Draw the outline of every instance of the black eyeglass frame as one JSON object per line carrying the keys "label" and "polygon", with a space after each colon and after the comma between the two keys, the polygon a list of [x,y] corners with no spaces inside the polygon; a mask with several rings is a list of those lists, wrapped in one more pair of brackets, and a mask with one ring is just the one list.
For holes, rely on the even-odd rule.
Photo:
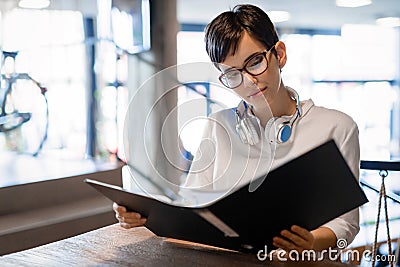
{"label": "black eyeglass frame", "polygon": [[[269,61],[267,57],[267,54],[272,51],[276,49],[274,44],[269,50],[265,50],[261,52],[255,54],[245,61],[244,64],[243,68],[238,69],[236,68],[231,68],[227,71],[221,74],[218,79],[223,85],[229,89],[234,89],[240,86],[243,82],[243,71],[244,71],[254,77],[258,76],[262,74],[268,69],[269,65]],[[263,71],[257,74],[254,74],[250,72],[247,68],[247,64],[253,59],[259,55],[263,55],[266,61],[267,62],[266,67]],[[240,74],[241,79],[240,83],[236,86],[232,87],[226,85],[222,80],[225,75],[231,72],[236,72],[237,70]]]}

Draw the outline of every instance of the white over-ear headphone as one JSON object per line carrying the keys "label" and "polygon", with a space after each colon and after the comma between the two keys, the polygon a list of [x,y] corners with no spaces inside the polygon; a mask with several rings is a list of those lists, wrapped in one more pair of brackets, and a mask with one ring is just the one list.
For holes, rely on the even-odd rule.
{"label": "white over-ear headphone", "polygon": [[[296,102],[296,112],[292,116],[274,117],[269,120],[265,128],[265,136],[269,141],[271,143],[285,143],[290,139],[292,132],[294,123],[302,114],[301,104],[298,93],[293,89],[287,86],[286,88],[291,96]],[[235,111],[236,122],[236,126],[235,128],[241,141],[245,144],[255,145],[260,141],[261,131],[260,120],[250,112],[248,104],[244,101],[241,101]]]}
{"label": "white over-ear headphone", "polygon": [[261,130],[260,123],[259,119],[255,115],[250,114],[247,103],[245,101],[241,101],[239,105],[235,110],[236,124],[236,131],[238,134],[241,141],[245,144],[256,145],[260,140]]}

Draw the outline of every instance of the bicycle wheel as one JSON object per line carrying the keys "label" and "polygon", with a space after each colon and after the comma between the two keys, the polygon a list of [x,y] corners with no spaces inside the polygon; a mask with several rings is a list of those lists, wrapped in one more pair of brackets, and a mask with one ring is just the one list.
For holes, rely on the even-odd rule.
{"label": "bicycle wheel", "polygon": [[7,147],[12,150],[22,153],[27,153],[36,156],[42,148],[44,143],[47,138],[48,122],[48,109],[47,100],[45,94],[46,89],[40,86],[40,84],[34,80],[27,74],[17,74],[9,79],[4,101],[3,100],[2,112],[3,122],[1,126],[1,131],[5,132]]}

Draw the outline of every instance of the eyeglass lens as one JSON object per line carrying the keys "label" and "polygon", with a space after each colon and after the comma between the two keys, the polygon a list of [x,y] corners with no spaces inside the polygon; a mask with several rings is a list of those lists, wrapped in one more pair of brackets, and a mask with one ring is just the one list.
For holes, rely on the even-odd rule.
{"label": "eyeglass lens", "polygon": [[243,80],[243,76],[242,71],[245,70],[245,71],[254,76],[259,75],[265,71],[268,67],[268,62],[266,56],[266,52],[265,52],[258,54],[253,57],[247,62],[246,63],[243,69],[244,70],[233,69],[230,70],[220,76],[220,80],[224,85],[225,86],[232,89],[237,87],[241,84]]}

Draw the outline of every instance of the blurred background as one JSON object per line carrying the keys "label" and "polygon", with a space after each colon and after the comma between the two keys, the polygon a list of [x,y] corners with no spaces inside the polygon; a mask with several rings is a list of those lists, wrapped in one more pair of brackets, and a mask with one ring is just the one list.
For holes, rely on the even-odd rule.
{"label": "blurred background", "polygon": [[[21,0],[0,0],[1,103],[0,132],[0,188],[117,168],[127,160],[123,150],[122,138],[125,114],[130,100],[142,83],[162,69],[178,64],[209,61],[204,45],[204,26],[218,14],[244,2],[231,0],[216,1],[210,0]],[[357,123],[360,131],[361,159],[367,161],[397,161],[400,157],[400,109],[399,88],[400,66],[400,6],[397,0],[263,0],[245,2],[257,5],[268,12],[288,50],[288,62],[282,73],[285,83],[298,91],[301,99],[312,98],[316,104],[340,110],[350,115]],[[199,98],[205,116],[213,111],[207,97],[225,99],[227,106],[235,106],[239,100],[231,94],[225,95],[212,84],[205,82],[180,87],[171,97],[172,104],[178,105]],[[181,132],[182,147],[193,154],[197,149],[203,125],[199,123]],[[381,181],[377,171],[362,170],[362,179],[378,188]],[[400,192],[400,181],[396,172],[391,172],[387,181],[390,192]],[[391,217],[398,222],[400,218],[400,210],[397,205],[392,211]],[[376,208],[372,216],[364,219],[370,223],[375,220]],[[377,197],[376,192],[366,190],[372,199]],[[177,120],[176,124],[178,132],[183,124]],[[137,166],[143,170],[146,166]]]}
{"label": "blurred background", "polygon": [[[15,59],[15,72],[27,73],[47,88],[48,112],[48,122],[47,137],[41,149],[42,154],[72,158],[82,158],[86,156],[107,159],[118,151],[119,116],[123,116],[124,108],[128,95],[127,81],[137,67],[131,63],[130,56],[136,59],[150,54],[151,14],[149,1],[134,0],[130,1],[64,1],[60,0],[46,1],[25,1],[1,0],[0,4],[1,10],[1,50],[8,52],[19,52]],[[359,125],[363,159],[389,160],[400,157],[398,90],[399,62],[399,4],[394,0],[368,1],[352,1],[348,4],[333,0],[289,1],[249,1],[265,9],[275,22],[281,38],[287,45],[289,57],[288,63],[283,72],[285,82],[299,91],[302,99],[313,98],[317,104],[339,109],[351,115]],[[209,60],[204,50],[203,33],[204,26],[219,13],[233,7],[241,1],[198,2],[191,0],[166,1],[171,6],[176,6],[176,20],[169,23],[177,29],[176,35],[166,36],[162,40],[165,47],[176,42],[176,51],[168,51],[178,64]],[[29,149],[23,144],[24,140],[17,141],[6,134],[0,134],[0,147],[23,151]],[[22,133],[40,139],[40,129],[31,129]],[[2,74],[11,69],[9,57],[2,65]],[[191,150],[195,149],[193,142],[184,137],[184,146]],[[169,65],[153,61],[156,67],[161,68]],[[179,100],[190,97],[181,93]],[[30,151],[35,152],[32,144]]]}

